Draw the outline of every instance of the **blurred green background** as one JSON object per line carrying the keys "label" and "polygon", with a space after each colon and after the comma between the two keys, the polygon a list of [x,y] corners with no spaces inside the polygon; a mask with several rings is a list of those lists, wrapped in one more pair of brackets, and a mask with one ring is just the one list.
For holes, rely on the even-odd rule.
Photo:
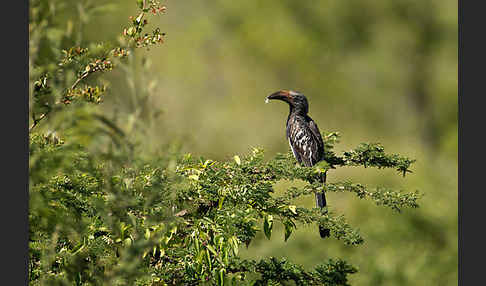
{"label": "blurred green background", "polygon": [[[288,150],[284,127],[289,108],[283,103],[264,104],[264,97],[282,88],[303,92],[310,102],[310,114],[322,131],[340,131],[343,142],[337,145],[336,151],[340,152],[356,146],[361,142],[381,142],[388,153],[399,153],[417,159],[411,175],[403,178],[394,171],[352,168],[329,172],[328,181],[347,179],[373,186],[384,186],[411,191],[418,189],[425,194],[418,210],[406,210],[399,214],[358,199],[350,194],[328,194],[328,203],[331,209],[346,216],[351,225],[360,229],[366,244],[357,247],[345,246],[333,239],[321,240],[315,228],[301,228],[285,244],[282,232],[275,234],[270,241],[261,237],[243,252],[246,257],[287,256],[295,262],[310,267],[331,257],[341,257],[359,268],[359,273],[351,277],[351,285],[456,285],[458,260],[457,243],[457,172],[457,90],[458,48],[457,1],[374,0],[282,1],[202,1],[188,0],[184,1],[166,1],[167,13],[155,22],[167,35],[165,45],[137,53],[138,60],[145,53],[151,62],[148,78],[157,81],[151,105],[163,111],[144,140],[147,150],[163,151],[167,143],[178,144],[182,151],[215,159],[226,160],[237,154],[247,153],[252,146],[264,148],[268,157]],[[84,28],[87,39],[95,41],[114,41],[128,18],[137,9],[133,0],[114,3],[110,14],[92,18]],[[112,92],[102,107],[109,111],[115,109],[122,115],[130,109],[129,83],[116,71],[110,76]],[[313,197],[298,203],[312,208]],[[278,189],[299,183],[280,182]]]}

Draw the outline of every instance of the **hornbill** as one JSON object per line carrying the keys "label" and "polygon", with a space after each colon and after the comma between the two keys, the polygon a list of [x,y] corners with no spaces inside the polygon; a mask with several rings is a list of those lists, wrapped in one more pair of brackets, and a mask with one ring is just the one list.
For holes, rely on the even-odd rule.
{"label": "hornbill", "polygon": [[[297,92],[286,90],[280,90],[266,97],[265,102],[267,103],[271,100],[281,100],[289,104],[290,110],[286,124],[286,136],[294,156],[300,165],[307,167],[313,166],[320,161],[324,159],[324,144],[319,130],[315,122],[307,115],[308,111],[308,102],[306,98],[303,94]],[[326,201],[324,192],[319,192],[315,194],[316,200],[316,207],[322,208],[326,206]],[[324,238],[330,236],[330,230],[319,226],[320,237]],[[322,173],[320,177],[320,182],[325,183],[326,179],[326,173]]]}

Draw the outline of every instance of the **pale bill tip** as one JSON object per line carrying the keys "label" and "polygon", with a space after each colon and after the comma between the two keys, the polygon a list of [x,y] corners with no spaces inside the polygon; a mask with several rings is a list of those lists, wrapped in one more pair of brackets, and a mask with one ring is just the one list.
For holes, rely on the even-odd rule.
{"label": "pale bill tip", "polygon": [[269,103],[269,99],[267,98],[265,98],[265,103],[268,104]]}

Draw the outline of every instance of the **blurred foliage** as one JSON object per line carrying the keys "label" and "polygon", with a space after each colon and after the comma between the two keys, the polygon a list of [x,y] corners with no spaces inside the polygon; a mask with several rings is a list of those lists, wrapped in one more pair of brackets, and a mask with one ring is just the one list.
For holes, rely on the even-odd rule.
{"label": "blurred foliage", "polygon": [[[31,138],[31,145],[47,140],[57,145],[65,137],[61,153],[52,151],[38,162],[31,153],[30,187],[40,195],[31,195],[31,215],[35,210],[45,220],[29,222],[54,235],[48,240],[31,246],[33,268],[53,266],[53,276],[62,264],[68,276],[55,281],[90,281],[86,273],[104,273],[104,282],[114,284],[115,277],[137,278],[140,270],[128,267],[139,249],[152,248],[158,238],[143,240],[135,248],[128,245],[139,229],[123,230],[131,223],[127,218],[122,225],[106,212],[98,222],[76,217],[76,212],[58,211],[66,207],[87,213],[117,208],[116,218],[128,207],[122,201],[135,195],[119,192],[115,183],[99,185],[100,178],[121,177],[135,179],[147,163],[160,169],[175,170],[178,154],[187,152],[225,161],[253,146],[263,146],[271,158],[288,148],[283,132],[287,108],[263,105],[264,97],[275,90],[284,88],[302,91],[310,100],[310,114],[323,130],[341,130],[347,139],[340,157],[350,163],[365,150],[380,153],[381,144],[357,144],[363,141],[380,141],[390,150],[399,150],[416,158],[412,176],[405,181],[388,170],[341,168],[333,169],[326,188],[329,208],[345,215],[350,225],[358,226],[366,243],[357,247],[346,245],[337,240],[320,240],[314,227],[302,226],[287,235],[290,224],[280,224],[263,219],[273,229],[268,242],[265,231],[257,232],[250,247],[239,252],[241,259],[255,262],[248,266],[252,271],[278,268],[287,277],[299,277],[304,272],[311,277],[325,277],[318,269],[328,269],[329,273],[354,273],[354,267],[334,261],[318,266],[330,257],[339,257],[358,268],[360,274],[348,276],[350,285],[457,285],[457,4],[450,1],[324,1],[318,2],[272,1],[169,1],[169,13],[145,23],[129,17],[137,7],[133,0],[114,4],[108,1],[31,1],[29,27],[29,62],[31,104],[35,94],[41,104],[30,106],[36,120],[47,111],[60,114],[46,117],[35,128],[38,138]],[[389,191],[387,186],[402,189],[420,189],[426,191],[418,209],[411,212],[404,209],[398,217],[387,208],[379,208],[337,192],[351,193],[374,200],[380,205],[390,206],[389,201],[414,205],[403,193]],[[273,187],[275,197],[290,195],[294,189],[311,193],[313,187],[298,180],[280,180]],[[147,33],[151,40],[163,38],[163,48],[152,46],[127,55],[115,47],[135,47],[137,42],[149,44],[144,34],[137,34],[137,24],[154,31]],[[71,88],[87,66],[97,67],[109,58],[115,68],[108,73],[94,73],[82,79],[81,86]],[[105,269],[77,269],[75,265],[91,265],[98,248],[108,251],[99,258]],[[313,197],[305,195],[292,201],[304,209],[313,207]],[[94,237],[82,242],[80,233],[87,228]],[[101,221],[114,233],[95,232]],[[156,192],[147,191],[147,201],[158,201]],[[112,255],[124,257],[126,263],[116,265]],[[94,199],[107,191],[111,194],[106,201]],[[174,215],[170,212],[156,218],[161,222]],[[364,185],[384,186],[372,191]],[[166,26],[164,36],[155,26]],[[55,229],[60,220],[67,229]],[[89,57],[76,47],[88,48]],[[99,165],[93,157],[110,163]],[[273,277],[268,273],[266,280],[271,285]],[[56,74],[62,62],[64,73]],[[91,106],[104,100],[103,106]],[[391,163],[401,159],[388,157]],[[184,179],[174,175],[174,182]],[[125,36],[133,37],[129,44]],[[127,174],[121,166],[128,166]]]}
{"label": "blurred foliage", "polygon": [[[457,147],[450,142],[457,141],[457,6],[454,2],[426,0],[418,4],[413,1],[327,1],[298,3],[286,0],[277,2],[267,1],[213,1],[206,3],[191,1],[171,3],[171,13],[159,21],[171,27],[163,52],[154,53],[154,70],[164,88],[163,95],[159,97],[158,103],[167,107],[165,120],[167,125],[156,139],[162,140],[167,137],[184,139],[186,151],[205,153],[215,158],[222,158],[234,152],[244,152],[247,145],[270,146],[273,154],[286,147],[281,131],[285,108],[271,108],[262,104],[264,97],[274,91],[284,88],[303,92],[310,100],[310,112],[314,120],[329,130],[340,130],[352,142],[359,142],[366,138],[387,139],[402,150],[408,146],[410,150],[422,148],[433,157],[445,154],[454,159]],[[121,11],[102,21],[109,27],[116,25],[125,13]],[[103,38],[92,28],[86,30],[93,39]],[[417,95],[419,88],[424,90]]]}

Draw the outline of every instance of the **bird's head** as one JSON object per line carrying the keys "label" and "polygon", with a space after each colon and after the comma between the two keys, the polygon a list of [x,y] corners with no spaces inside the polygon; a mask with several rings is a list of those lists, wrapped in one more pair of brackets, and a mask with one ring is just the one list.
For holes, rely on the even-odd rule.
{"label": "bird's head", "polygon": [[269,103],[269,100],[280,100],[288,103],[290,107],[290,111],[292,112],[293,111],[302,112],[307,115],[308,109],[308,102],[305,96],[301,93],[289,90],[280,90],[266,97],[265,102]]}

